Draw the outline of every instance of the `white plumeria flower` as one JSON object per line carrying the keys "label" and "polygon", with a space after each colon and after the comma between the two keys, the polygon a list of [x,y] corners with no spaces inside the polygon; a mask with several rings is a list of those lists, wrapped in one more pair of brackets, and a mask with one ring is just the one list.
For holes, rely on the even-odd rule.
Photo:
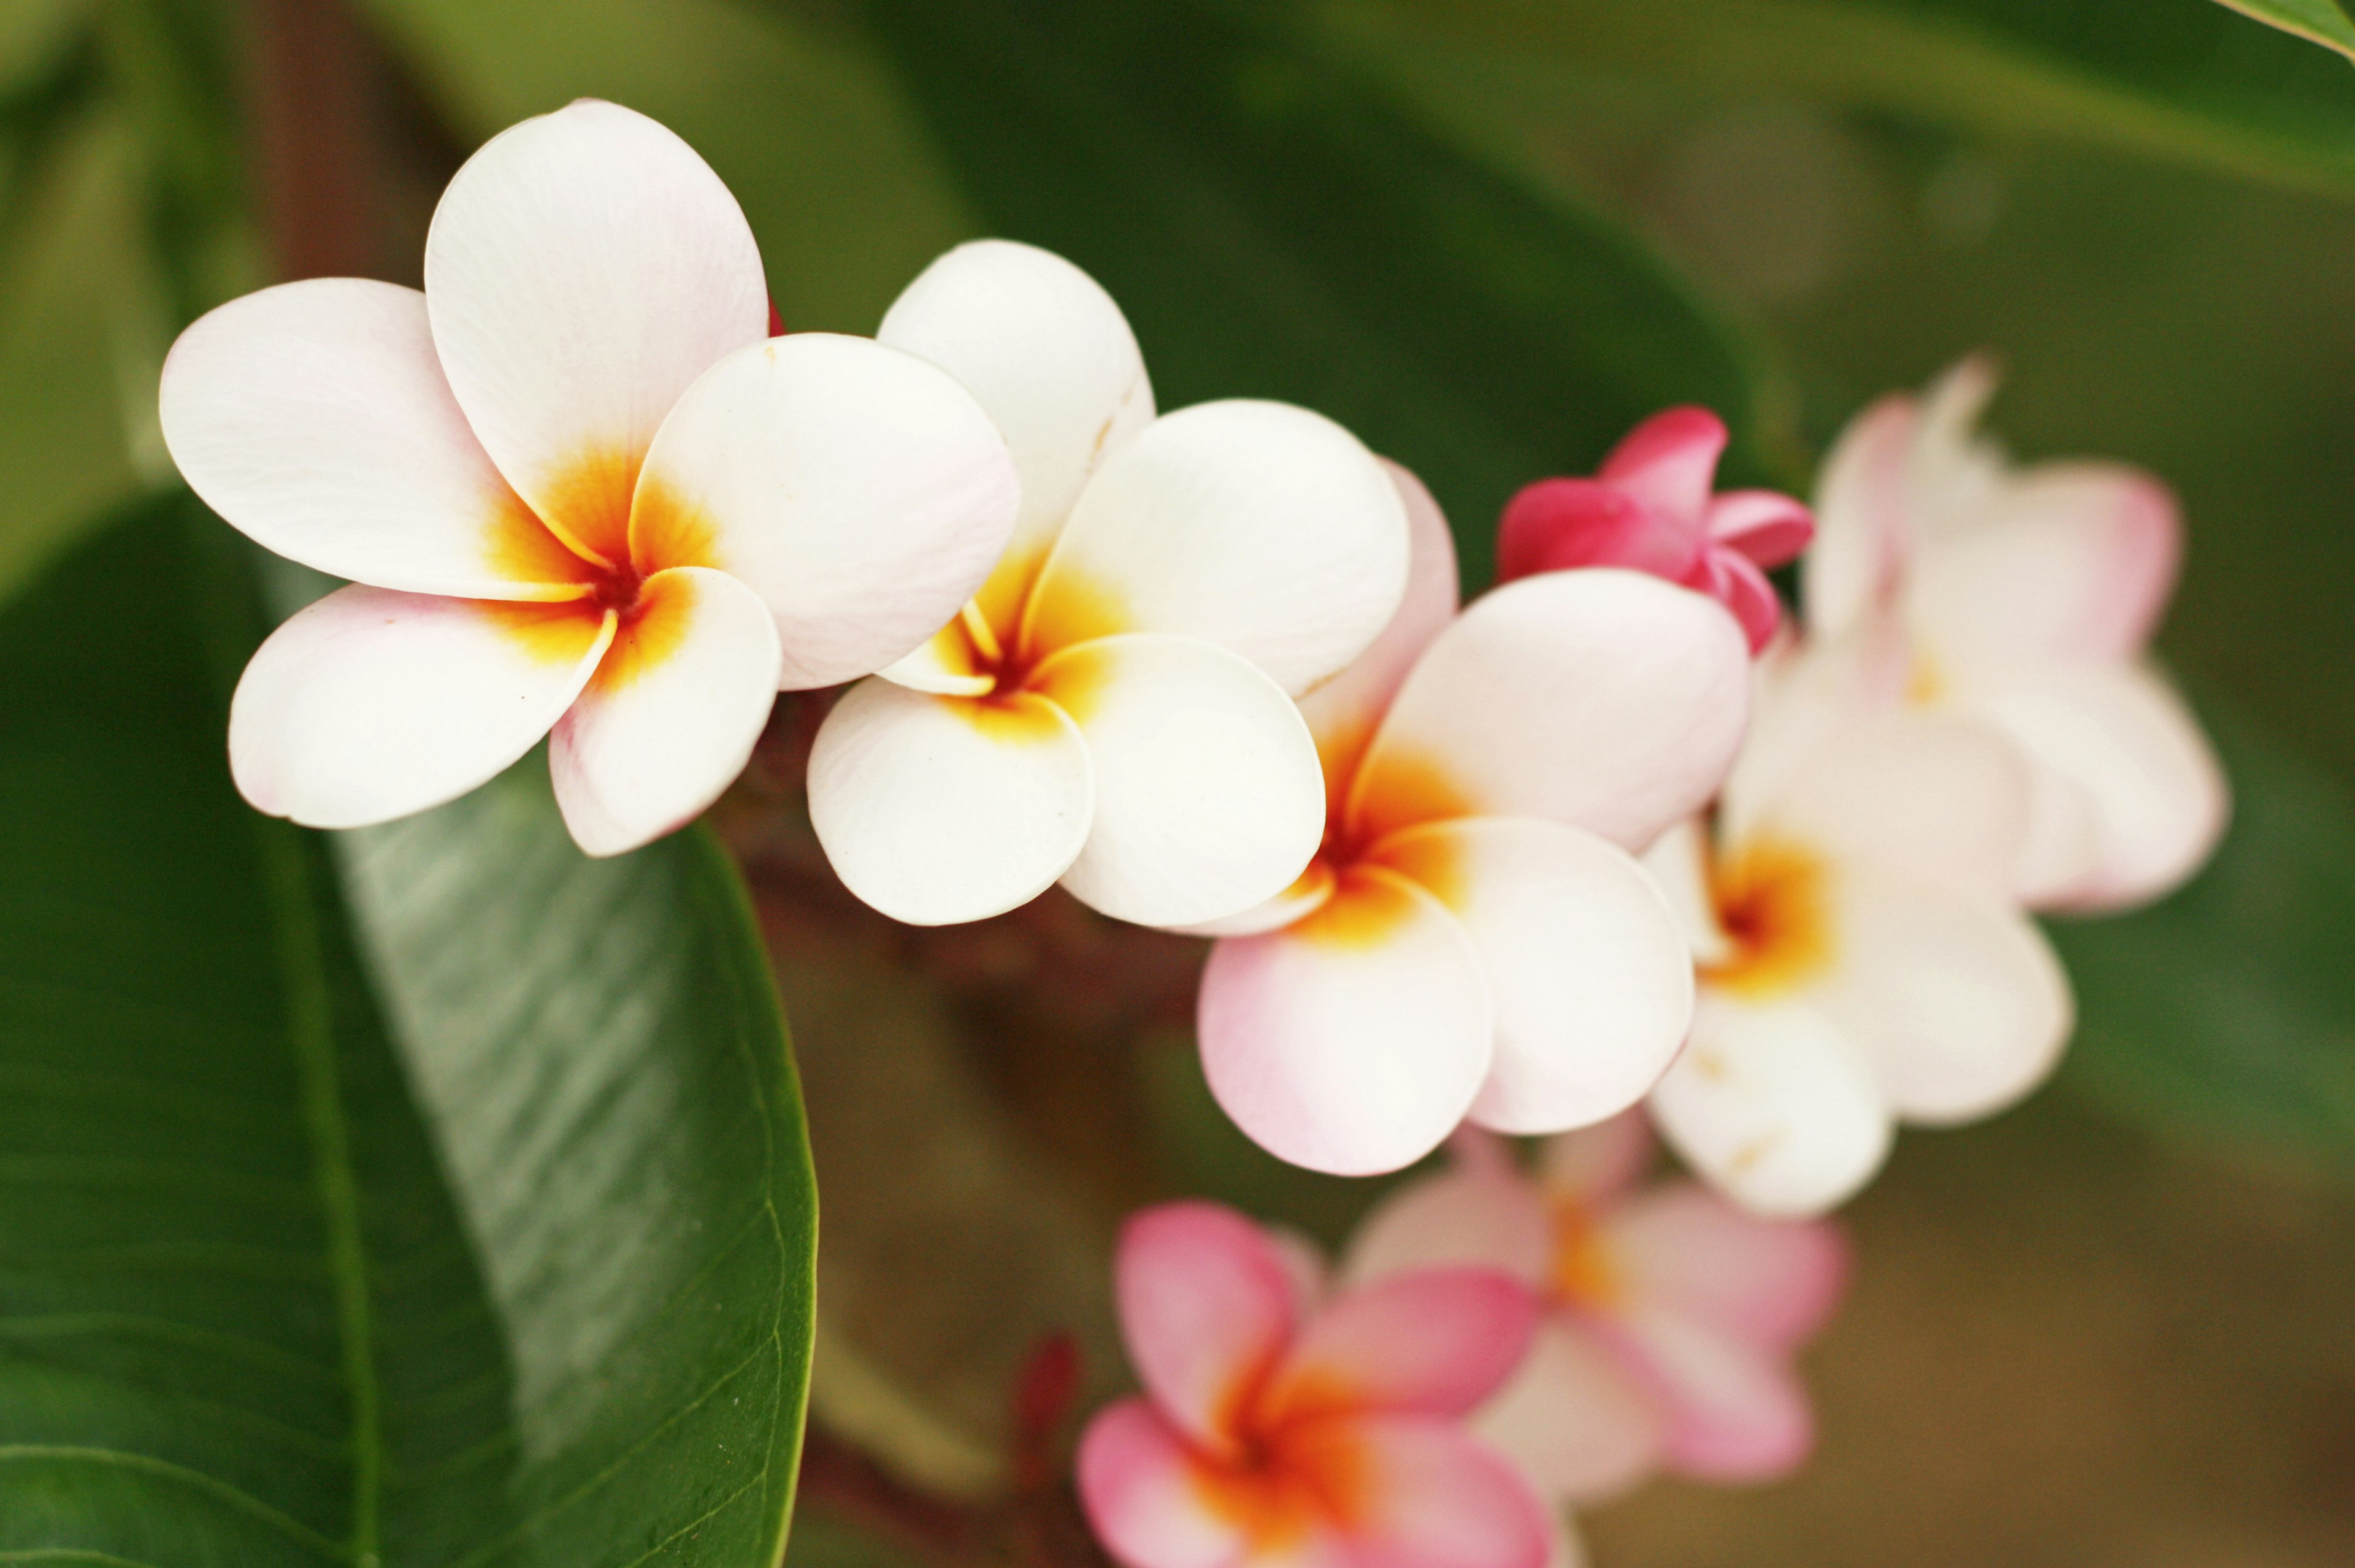
{"label": "white plumeria flower", "polygon": [[1742,629],[1716,602],[1642,573],[1606,568],[1541,573],[1497,589],[1457,616],[1454,555],[1444,518],[1419,483],[1396,469],[1415,529],[1414,577],[1397,617],[1356,666],[1304,702],[1326,767],[1331,816],[1316,862],[1271,903],[1210,928],[1219,937],[1202,980],[1198,1023],[1205,1071],[1215,1095],[1243,1132],[1286,1161],[1352,1176],[1401,1168],[1431,1151],[1465,1117],[1499,1132],[1549,1133],[1600,1121],[1639,1101],[1683,1041],[1694,998],[1690,955],[1664,894],[1630,854],[1714,794],[1743,732],[1749,656]]}
{"label": "white plumeria flower", "polygon": [[1887,1157],[1895,1122],[1952,1125],[2009,1106],[2041,1081],[2056,1063],[2073,1021],[2068,980],[2042,934],[2007,886],[2026,838],[2033,787],[2029,769],[1998,733],[1967,716],[1879,705],[1859,694],[1902,677],[1902,648],[1852,642],[1798,653],[1785,648],[1762,664],[1752,731],[1710,820],[1697,819],[1664,837],[1646,859],[1682,911],[1699,965],[1699,995],[1689,1042],[1650,1097],[1654,1117],[1670,1145],[1722,1191],[1761,1214],[1796,1216],[1823,1212],[1859,1190]]}
{"label": "white plumeria flower", "polygon": [[1022,512],[1007,553],[971,603],[923,649],[847,694],[818,733],[808,774],[812,819],[826,852],[849,889],[886,914],[919,925],[976,920],[1018,906],[1057,881],[1100,912],[1142,924],[1181,925],[1226,915],[1273,895],[1314,853],[1325,814],[1316,749],[1291,697],[1334,675],[1375,636],[1398,603],[1407,576],[1407,528],[1400,502],[1376,459],[1332,421],[1291,405],[1241,400],[1205,403],[1158,418],[1134,335],[1109,295],[1069,261],[1025,245],[985,240],[948,252],[914,282],[887,315],[879,337],[943,366],[971,389],[1005,434],[1022,475]]}
{"label": "white plumeria flower", "polygon": [[2228,785],[2194,718],[2144,652],[2177,578],[2181,530],[2172,496],[2150,475],[2117,464],[2052,462],[2017,470],[1973,428],[1996,384],[1989,366],[1973,359],[1954,369],[1923,400],[1891,396],[1858,417],[1828,461],[1817,508],[1817,536],[1804,566],[1807,633],[1823,642],[1858,635],[1869,620],[1888,619],[1904,642],[1907,670],[1900,699],[1923,708],[1972,715],[1999,730],[2030,766],[2031,821],[2012,886],[2034,908],[2109,910],[2157,898],[2189,877],[2212,851],[2228,815]]}
{"label": "white plumeria flower", "polygon": [[716,175],[674,133],[630,110],[588,100],[508,129],[469,159],[442,196],[427,240],[423,293],[374,281],[321,279],[269,288],[215,310],[181,335],[162,376],[162,428],[179,470],[208,505],[261,545],[353,583],[291,618],[254,656],[231,706],[230,756],[238,787],[260,809],[320,827],[365,826],[428,808],[485,783],[549,734],[556,793],[573,837],[591,854],[618,854],[678,827],[706,807],[743,767],[779,688],[834,684],[886,665],[922,641],[982,581],[1012,528],[1018,481],[1005,445],[973,397],[933,365],[868,340],[815,334],[768,340],[765,280],[750,227]]}

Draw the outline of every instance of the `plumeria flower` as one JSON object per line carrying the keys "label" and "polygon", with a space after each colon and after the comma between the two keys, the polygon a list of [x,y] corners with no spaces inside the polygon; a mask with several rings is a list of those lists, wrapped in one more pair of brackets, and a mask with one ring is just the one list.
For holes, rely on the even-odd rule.
{"label": "plumeria flower", "polygon": [[2031,825],[2012,885],[2033,907],[2086,912],[2147,901],[2185,880],[2210,855],[2228,816],[2228,784],[2195,719],[2144,652],[2176,581],[2181,532],[2173,497],[2148,475],[2115,464],[2064,461],[2016,469],[1973,428],[1996,385],[1990,366],[1977,358],[1958,366],[1923,400],[1891,396],[1857,418],[1828,463],[1819,499],[1820,533],[1805,563],[1805,608],[1809,635],[1822,641],[1852,636],[1876,617],[1893,624],[1908,669],[1900,701],[1972,716],[1995,726],[2029,763],[2033,787]]}
{"label": "plumeria flower", "polygon": [[1451,1268],[1405,1275],[1321,1301],[1315,1261],[1220,1206],[1188,1201],[1149,1210],[1130,1220],[1118,1248],[1117,1289],[1124,1336],[1145,1393],[1107,1407],[1090,1423],[1078,1449],[1078,1487],[1091,1523],[1112,1556],[1131,1568],[1533,1568],[1567,1559],[1543,1506],[1511,1463],[1465,1433],[1460,1421],[1506,1380],[1528,1346],[1538,1316],[1535,1296],[1508,1275],[1487,1268]]}
{"label": "plumeria flower", "polygon": [[1902,674],[1883,650],[1843,643],[1765,660],[1751,733],[1712,816],[1668,834],[1646,859],[1683,913],[1699,965],[1699,995],[1689,1042],[1650,1097],[1653,1115],[1670,1145],[1720,1189],[1762,1214],[1818,1213],[1857,1191],[1886,1157],[1895,1121],[1949,1125],[1986,1116],[2020,1098],[2052,1070],[2073,1025],[2068,981],[2044,937],[2007,886],[2028,830],[2032,788],[2027,766],[1996,731],[1968,717],[1889,705],[1871,697]]}
{"label": "plumeria flower", "polygon": [[1342,1277],[1359,1285],[1438,1266],[1487,1265],[1508,1271],[1543,1296],[1547,1309],[1529,1354],[1510,1381],[1477,1413],[1473,1429],[1519,1462],[1545,1495],[1563,1504],[1600,1501],[1661,1470],[1710,1482],[1757,1482],[1789,1474],[1813,1448],[1810,1403],[1792,1362],[1798,1348],[1819,1330],[1843,1290],[1849,1264],[1843,1237],[1827,1222],[1758,1220],[1692,1180],[1643,1182],[1655,1148],[1641,1112],[1545,1142],[1532,1179],[1500,1141],[1472,1133],[1458,1139],[1456,1165],[1385,1198],[1351,1239]]}
{"label": "plumeria flower", "polygon": [[1135,339],[1105,291],[1070,262],[1028,246],[986,240],[948,252],[915,281],[888,313],[879,337],[945,368],[970,388],[1004,432],[1022,475],[1022,509],[1010,547],[973,601],[922,649],[847,694],[816,736],[809,776],[811,816],[824,849],[849,890],[883,912],[917,925],[972,921],[1019,906],[1057,881],[1102,912],[1146,925],[1180,925],[1231,914],[1280,891],[1314,853],[1324,814],[1316,751],[1291,697],[1332,676],[1369,643],[1396,607],[1407,575],[1407,529],[1399,501],[1378,463],[1351,435],[1326,418],[1290,405],[1242,400],[1205,403],[1158,418]]}
{"label": "plumeria flower", "polygon": [[1753,653],[1765,649],[1781,623],[1781,602],[1764,571],[1797,558],[1814,531],[1808,508],[1791,497],[1761,489],[1712,494],[1715,468],[1729,441],[1726,427],[1715,413],[1700,407],[1678,407],[1646,420],[1617,444],[1593,478],[1556,477],[1531,484],[1511,498],[1501,518],[1498,543],[1499,579],[1507,581],[1538,572],[1585,566],[1620,566],[1647,572],[1718,599],[1742,623]]}
{"label": "plumeria flower", "polygon": [[719,178],[677,136],[633,111],[588,100],[508,129],[469,159],[442,196],[426,243],[424,292],[357,279],[312,280],[267,289],[215,310],[181,335],[162,374],[162,428],[180,472],[213,509],[264,547],[352,582],[290,619],[254,656],[231,706],[229,752],[238,787],[259,809],[317,827],[358,827],[424,809],[473,789],[549,735],[556,794],[575,839],[592,855],[631,849],[695,816],[741,772],[779,688],[834,684],[890,663],[923,641],[987,573],[1013,526],[1018,480],[1004,443],[975,400],[936,366],[868,340],[815,334],[768,341],[766,285],[750,228]]}
{"label": "plumeria flower", "polygon": [[1456,616],[1456,572],[1444,519],[1422,486],[1398,469],[1415,537],[1413,577],[1401,610],[1362,660],[1304,703],[1324,763],[1329,815],[1316,859],[1293,886],[1265,905],[1207,929],[1218,937],[1199,990],[1198,1031],[1212,1092],[1241,1128],[1286,1161],[1353,1176],[1401,1168],[1434,1148],[1465,1116],[1505,1132],[1551,1132],[1600,1120],[1633,1104],[1654,1083],[1684,1037],[1693,998],[1690,957],[1661,891],[1629,855],[1709,798],[1732,759],[1745,720],[1747,653],[1740,628],[1717,604],[1643,574],[1613,569],[1546,573],[1503,587]]}

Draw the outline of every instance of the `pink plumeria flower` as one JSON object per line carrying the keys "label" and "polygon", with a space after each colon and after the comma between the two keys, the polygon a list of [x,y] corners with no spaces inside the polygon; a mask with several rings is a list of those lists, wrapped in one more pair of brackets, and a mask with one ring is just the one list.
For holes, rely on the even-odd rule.
{"label": "pink plumeria flower", "polygon": [[1530,1341],[1538,1303],[1518,1281],[1492,1268],[1452,1268],[1403,1275],[1323,1301],[1303,1249],[1280,1245],[1241,1216],[1215,1205],[1188,1201],[1148,1210],[1130,1220],[1120,1243],[1116,1282],[1124,1336],[1145,1392],[1103,1410],[1084,1431],[1078,1456],[1079,1492],[1096,1534],[1126,1568],[1528,1568],[1567,1558],[1544,1507],[1509,1461],[1465,1433],[1460,1421],[1505,1381]]}
{"label": "pink plumeria flower", "polygon": [[1499,580],[1509,581],[1539,572],[1588,566],[1619,566],[1646,572],[1718,599],[1742,622],[1754,654],[1765,648],[1781,624],[1781,603],[1764,571],[1796,559],[1808,543],[1814,526],[1807,507],[1789,496],[1761,489],[1712,494],[1715,469],[1729,440],[1722,420],[1707,409],[1687,406],[1666,411],[1643,422],[1614,448],[1593,478],[1561,477],[1539,481],[1518,493],[1503,511],[1498,539]]}
{"label": "pink plumeria flower", "polygon": [[1629,854],[1710,797],[1735,752],[1744,721],[1748,659],[1740,627],[1715,603],[1638,572],[1605,569],[1545,573],[1495,591],[1456,616],[1456,573],[1444,518],[1418,482],[1395,470],[1414,528],[1414,573],[1401,611],[1357,666],[1303,702],[1324,763],[1329,815],[1316,861],[1276,900],[1206,931],[1219,937],[1201,982],[1198,1029],[1210,1088],[1241,1130],[1284,1160],[1350,1176],[1401,1168],[1433,1149],[1465,1115],[1504,1132],[1553,1132],[1603,1119],[1631,1104],[1651,1086],[1684,1038],[1693,998],[1690,957],[1661,892]]}
{"label": "pink plumeria flower", "polygon": [[2229,787],[2197,721],[2145,651],[2176,581],[2181,531],[2173,496],[2147,474],[2115,464],[2059,461],[2017,469],[1973,429],[1996,383],[1990,366],[1975,358],[1952,370],[1923,400],[1891,396],[1858,416],[1828,462],[1819,496],[1820,533],[1804,565],[1806,629],[1818,641],[1849,637],[1876,617],[1894,625],[1909,670],[1901,699],[1922,708],[1971,715],[1997,728],[2028,762],[2034,788],[2031,824],[2012,886],[2034,908],[2089,911],[2118,908],[2158,897],[2190,876],[2211,853],[2228,816]]}
{"label": "pink plumeria flower", "polygon": [[1885,645],[1871,641],[1781,653],[1763,662],[1752,730],[1712,816],[1666,835],[1646,859],[1682,912],[1699,965],[1699,995],[1689,1043],[1651,1095],[1652,1112],[1670,1145],[1721,1189],[1762,1214],[1818,1213],[1852,1195],[1885,1159],[1896,1121],[1948,1125],[1985,1117],[2026,1095],[2056,1064],[2073,1021],[2068,980],[2044,936],[2008,886],[2028,831],[2033,790],[2028,769],[1998,733],[1966,716],[1877,701],[1902,675]]}
{"label": "pink plumeria flower", "polygon": [[929,636],[990,569],[1012,526],[1018,481],[1004,443],[975,400],[937,367],[868,340],[824,335],[766,340],[766,286],[751,229],[721,182],[685,143],[653,121],[609,103],[585,101],[509,129],[474,154],[443,193],[426,243],[424,292],[358,279],[312,280],[267,289],[215,310],[181,335],[162,374],[162,427],[180,472],[219,515],[266,548],[352,582],[288,621],[254,656],[231,706],[229,750],[238,787],[259,809],[321,827],[361,827],[421,810],[474,789],[549,735],[556,794],[574,838],[592,855],[620,853],[677,827],[706,807],[742,768],[780,688],[827,686],[890,663]]}
{"label": "pink plumeria flower", "polygon": [[1372,454],[1329,419],[1290,405],[1241,400],[1207,403],[1159,417],[1131,328],[1102,287],[1068,261],[1026,245],[984,240],[936,261],[890,308],[879,336],[945,368],[972,390],[1005,433],[1022,476],[1022,509],[1010,547],[975,598],[928,645],[847,693],[817,735],[809,773],[811,812],[821,844],[849,890],[883,912],[918,925],[977,920],[1020,905],[1057,882],[1102,912],[1146,925],[1181,925],[1233,913],[1280,891],[1310,859],[1324,818],[1315,747],[1291,699],[1348,665],[1390,618],[1407,579],[1407,528],[1397,496]]}
{"label": "pink plumeria flower", "polygon": [[1710,1482],[1757,1482],[1790,1474],[1812,1450],[1815,1423],[1793,1360],[1799,1347],[1819,1330],[1843,1290],[1849,1261],[1843,1237],[1827,1222],[1758,1220],[1691,1180],[1642,1182],[1655,1148],[1640,1111],[1544,1143],[1533,1179],[1499,1141],[1467,1133],[1455,1168],[1389,1196],[1362,1223],[1344,1259],[1343,1278],[1359,1284],[1444,1265],[1482,1264],[1507,1270],[1542,1296],[1547,1310],[1527,1360],[1475,1419],[1474,1429],[1519,1462],[1546,1496],[1564,1504],[1600,1502],[1660,1470]]}

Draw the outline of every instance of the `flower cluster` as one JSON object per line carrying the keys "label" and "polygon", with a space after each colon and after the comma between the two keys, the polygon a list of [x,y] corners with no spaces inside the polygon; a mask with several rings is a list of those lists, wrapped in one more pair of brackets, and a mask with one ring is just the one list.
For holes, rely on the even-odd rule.
{"label": "flower cluster", "polygon": [[[1727,429],[1698,408],[1647,421],[1590,477],[1533,484],[1502,517],[1502,585],[1463,605],[1447,519],[1416,478],[1309,410],[1232,400],[1159,414],[1134,333],[1104,289],[1062,258],[1000,240],[960,246],[911,283],[872,337],[776,334],[759,254],[737,204],[683,141],[629,110],[586,101],[496,136],[459,171],[433,216],[421,291],[341,278],[284,284],[223,305],[184,333],[163,372],[162,426],[186,479],[226,520],[268,549],[349,581],[282,625],[252,658],[229,714],[232,773],[255,807],[323,827],[375,824],[456,797],[547,741],[557,802],[585,852],[621,854],[692,820],[742,770],[779,690],[840,687],[808,761],[811,825],[850,891],[911,924],[978,921],[1060,887],[1105,916],[1211,938],[1198,1003],[1204,1073],[1233,1122],[1283,1159],[1345,1176],[1400,1170],[1453,1140],[1454,1166],[1398,1190],[1365,1223],[1333,1284],[1306,1248],[1208,1204],[1166,1206],[1133,1220],[1119,1251],[1122,1323],[1146,1393],[1099,1414],[1080,1450],[1080,1488],[1101,1539],[1130,1568],[1298,1563],[1530,1568],[1570,1560],[1558,1512],[1662,1469],[1720,1481],[1780,1475],[1808,1450],[1812,1420],[1790,1361],[1839,1294],[1846,1253],[1817,1216],[1870,1179],[1900,1122],[1957,1123],[2011,1104],[2051,1069],[2071,1028],[2070,987],[2031,912],[2103,912],[2157,897],[2194,871],[2222,832],[2227,789],[2199,728],[2144,651],[2177,568],[2179,523],[2164,488],[2112,464],[2012,466],[1970,432],[1993,380],[1978,363],[1861,415],[1828,463],[1815,509],[1770,491],[1713,491]],[[1650,1184],[1646,1108],[1667,1142],[1704,1180]],[[1804,618],[1791,629],[1766,571],[1803,554]],[[1503,1136],[1547,1136],[1531,1176]]]}

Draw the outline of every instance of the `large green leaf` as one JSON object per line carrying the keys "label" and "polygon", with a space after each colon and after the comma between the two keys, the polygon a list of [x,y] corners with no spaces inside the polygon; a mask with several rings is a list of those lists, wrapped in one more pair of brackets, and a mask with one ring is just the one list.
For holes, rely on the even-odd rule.
{"label": "large green leaf", "polygon": [[[1418,37],[1477,41],[1515,57],[1636,71],[1727,91],[1789,93],[2003,138],[2050,138],[2349,197],[2355,197],[2355,84],[2346,62],[2249,22],[2206,0],[1331,0],[1318,9],[1329,24],[1358,38],[1379,36],[1411,49]],[[2296,8],[2318,13],[2329,0],[2306,0]]]}
{"label": "large green leaf", "polygon": [[2188,888],[2149,910],[2119,918],[2055,922],[2051,929],[2080,996],[2081,1023],[2069,1064],[2070,1078],[2113,1105],[2170,1128],[2355,1176],[2355,970],[2347,950],[2355,924],[2355,797],[2340,784],[2283,750],[2214,699],[2203,704],[2236,786],[2235,820],[2212,865]]}
{"label": "large green leaf", "polygon": [[2355,58],[2355,22],[2337,0],[2220,0],[2225,5],[2283,30]]}
{"label": "large green leaf", "polygon": [[524,770],[458,805],[350,844],[374,972],[359,958],[325,839],[250,812],[226,780],[219,679],[250,643],[244,568],[226,530],[176,496],[80,549],[0,618],[0,1562],[154,1566],[627,1564],[663,1560],[772,1568],[790,1507],[811,1334],[815,1198],[794,1082],[767,973],[730,868],[699,831],[618,861],[588,863],[569,846],[542,783]]}
{"label": "large green leaf", "polygon": [[1627,427],[1668,403],[1699,400],[1722,410],[1744,443],[1736,461],[1753,472],[1793,468],[1781,394],[1745,345],[1622,229],[1532,189],[1447,147],[1370,84],[1292,31],[1238,7],[1186,0],[1103,5],[1077,0],[871,0],[866,9],[994,229],[1067,253],[1103,281],[1135,322],[1163,406],[1233,395],[1286,398],[1327,411],[1429,480],[1457,526],[1470,579],[1487,574],[1496,514],[1511,491],[1539,475],[1589,468]]}

